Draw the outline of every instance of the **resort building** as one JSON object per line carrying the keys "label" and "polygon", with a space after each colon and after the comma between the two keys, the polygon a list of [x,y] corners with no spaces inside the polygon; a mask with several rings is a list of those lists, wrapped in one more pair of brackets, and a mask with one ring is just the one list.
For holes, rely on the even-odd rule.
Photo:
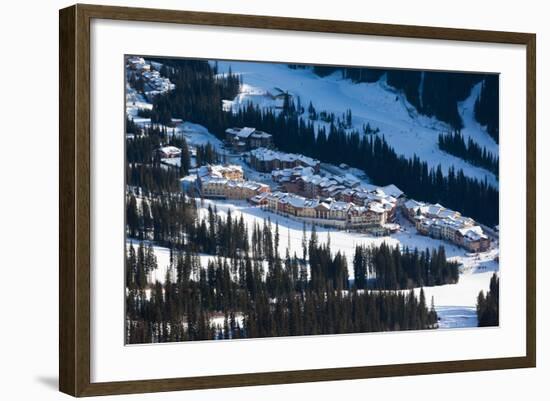
{"label": "resort building", "polygon": [[244,174],[241,166],[237,165],[209,165],[190,170],[190,174],[180,180],[183,192],[192,195],[197,194],[205,198],[247,200],[259,194],[270,192],[270,188],[267,184],[244,180]]}
{"label": "resort building", "polygon": [[310,167],[317,174],[320,170],[320,161],[300,154],[287,153],[265,148],[257,148],[249,152],[249,164],[258,171],[263,172],[271,172],[274,170],[285,169],[289,169],[300,166],[305,167]]}
{"label": "resort building", "polygon": [[239,165],[206,165],[190,171],[190,173],[196,173],[199,178],[208,177],[218,178],[222,178],[230,180],[244,180],[244,173],[242,167]]}
{"label": "resort building", "polygon": [[315,173],[312,167],[305,167],[300,166],[290,169],[276,170],[272,172],[272,179],[279,184],[283,191],[299,195],[308,198],[318,198],[331,199],[347,203],[351,203],[357,206],[365,206],[370,207],[376,205],[376,209],[383,210],[385,223],[393,221],[397,207],[398,199],[403,196],[403,192],[394,185],[389,185],[384,187],[362,184],[360,180],[351,174],[347,174],[340,176],[327,174],[322,176]]}
{"label": "resort building", "polygon": [[318,199],[308,198],[295,194],[284,192],[275,192],[266,194],[259,194],[249,200],[253,203],[262,206],[266,209],[275,213],[300,219],[311,224],[342,229],[350,229],[367,231],[371,233],[382,235],[396,230],[399,226],[388,222],[388,211],[377,202],[372,202],[367,206],[359,206],[352,203],[328,199]]}
{"label": "resort building", "polygon": [[466,249],[471,252],[478,252],[487,250],[490,246],[490,240],[483,230],[473,219],[463,216],[458,212],[446,208],[439,204],[428,204],[410,199],[403,203],[403,210],[406,217],[415,224],[417,231],[421,234],[451,242]]}
{"label": "resort building", "polygon": [[231,199],[240,200],[247,200],[261,193],[266,193],[270,192],[269,186],[265,184],[252,181],[238,180],[231,180],[223,178],[213,177],[208,177],[200,179],[200,194],[205,198]]}
{"label": "resort building", "polygon": [[131,56],[126,59],[128,68],[132,69],[133,70],[144,70],[149,71],[150,69],[150,65],[145,62],[144,58],[136,56]]}
{"label": "resort building", "polygon": [[243,128],[230,128],[226,129],[226,142],[235,150],[240,152],[252,149],[263,147],[267,148],[273,146],[273,139],[271,134],[249,127],[245,127]]}
{"label": "resort building", "polygon": [[157,153],[161,159],[171,158],[175,158],[180,157],[181,153],[181,149],[178,148],[174,146],[166,146],[159,148],[157,151]]}
{"label": "resort building", "polygon": [[168,78],[161,76],[159,69],[161,68],[161,64],[148,62],[142,57],[131,56],[126,59],[126,63],[129,73],[128,78],[132,77],[133,79],[143,81],[143,93],[148,100],[152,101],[157,95],[165,93],[175,89],[175,85]]}

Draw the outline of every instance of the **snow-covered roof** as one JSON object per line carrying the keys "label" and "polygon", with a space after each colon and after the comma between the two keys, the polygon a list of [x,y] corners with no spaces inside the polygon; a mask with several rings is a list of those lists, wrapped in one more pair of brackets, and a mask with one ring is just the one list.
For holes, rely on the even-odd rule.
{"label": "snow-covered roof", "polygon": [[228,187],[240,188],[244,188],[254,190],[258,190],[261,188],[265,188],[269,187],[266,184],[258,182],[252,181],[244,181],[230,180],[225,181],[227,182]]}
{"label": "snow-covered roof", "polygon": [[405,193],[398,188],[398,187],[393,184],[389,184],[389,185],[382,187],[382,188],[385,193],[390,195],[396,198],[398,198]]}
{"label": "snow-covered roof", "polygon": [[363,206],[358,206],[354,205],[350,207],[350,212],[354,213],[361,214],[367,211],[368,210],[367,208]]}
{"label": "snow-covered roof", "polygon": [[263,192],[253,196],[251,199],[252,202],[258,203],[267,198],[271,194],[268,192]]}
{"label": "snow-covered roof", "polygon": [[376,202],[372,202],[368,204],[368,206],[369,210],[375,213],[381,214],[385,212],[385,209],[380,203]]}
{"label": "snow-covered roof", "polygon": [[265,132],[256,130],[250,135],[255,138],[267,139],[271,137],[272,135]]}
{"label": "snow-covered roof", "polygon": [[347,188],[342,191],[343,196],[344,195],[346,195],[351,196],[356,193],[356,190],[352,188]]}
{"label": "snow-covered roof", "polygon": [[321,163],[317,160],[300,154],[295,154],[282,152],[264,148],[258,148],[250,151],[250,155],[260,160],[264,161],[281,160],[279,161],[291,162],[298,161],[308,166],[315,166]]}
{"label": "snow-covered roof", "polygon": [[237,135],[242,138],[247,138],[257,129],[250,127],[245,127],[241,129],[240,130]]}
{"label": "snow-covered roof", "polygon": [[458,213],[452,210],[448,209],[443,208],[445,209],[441,209],[439,213],[439,216],[444,218],[447,217],[453,217],[459,214]]}
{"label": "snow-covered roof", "polygon": [[226,133],[228,133],[236,136],[240,138],[247,138],[257,129],[250,127],[239,128],[235,127],[236,128],[230,128],[226,129]]}
{"label": "snow-covered roof", "polygon": [[487,239],[488,237],[484,233],[481,227],[479,226],[473,226],[464,228],[458,230],[462,236],[463,235],[467,240],[473,241],[476,241],[482,239]]}
{"label": "snow-covered roof", "polygon": [[160,147],[158,150],[163,153],[169,155],[177,155],[181,153],[181,149],[178,148],[174,146],[163,146],[165,147]]}
{"label": "snow-covered roof", "polygon": [[205,167],[211,175],[225,176],[227,174],[234,173],[238,173],[243,174],[243,171],[242,166],[238,165],[225,165],[227,166],[219,165],[209,165]]}
{"label": "snow-covered roof", "polygon": [[416,201],[417,200],[412,199],[408,199],[404,204],[405,208],[408,209],[415,209],[421,206],[424,206],[424,203]]}
{"label": "snow-covered roof", "polygon": [[437,204],[433,205],[428,205],[428,207],[426,213],[430,214],[431,215],[438,215],[443,208],[441,205]]}
{"label": "snow-covered roof", "polygon": [[131,56],[127,58],[127,62],[131,64],[145,64],[145,62],[144,58],[136,56]]}
{"label": "snow-covered roof", "polygon": [[305,202],[306,198],[299,196],[292,196],[288,198],[288,201],[291,206],[298,208],[302,208],[305,206]]}
{"label": "snow-covered roof", "polygon": [[351,206],[352,208],[353,204],[348,202],[335,201],[330,203],[330,210],[337,211],[347,211]]}

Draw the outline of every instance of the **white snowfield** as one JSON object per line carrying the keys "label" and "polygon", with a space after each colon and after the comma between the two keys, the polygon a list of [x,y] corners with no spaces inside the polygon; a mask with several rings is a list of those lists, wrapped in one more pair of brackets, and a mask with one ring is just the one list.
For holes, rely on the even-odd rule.
{"label": "white snowfield", "polygon": [[143,95],[139,93],[132,87],[127,83],[126,86],[126,112],[129,118],[135,119],[139,119],[138,112],[140,109],[145,110],[152,110],[153,105],[146,100]]}
{"label": "white snowfield", "polygon": [[[351,108],[353,117],[352,124],[360,133],[363,125],[369,123],[371,127],[380,129],[379,135],[383,135],[396,152],[410,158],[415,154],[432,168],[440,164],[445,174],[450,166],[460,169],[468,176],[486,180],[497,187],[498,181],[494,174],[484,169],[475,167],[461,159],[440,151],[437,144],[439,134],[450,132],[450,126],[436,119],[418,114],[416,110],[406,99],[404,95],[386,84],[384,78],[375,83],[353,83],[349,80],[342,79],[339,72],[323,78],[306,69],[293,70],[282,64],[229,61],[218,61],[219,74],[228,73],[230,66],[233,73],[241,74],[243,81],[241,92],[235,98],[224,101],[224,110],[236,110],[249,103],[257,104],[261,107],[273,108],[280,107],[280,99],[274,96],[284,90],[295,98],[299,97],[301,104],[306,110],[303,116],[307,117],[307,107],[311,101],[317,112],[325,111],[333,112],[337,118]],[[467,99],[459,104],[459,112],[464,122],[463,134],[467,138],[471,137],[479,144],[494,154],[498,154],[498,146],[483,127],[474,119],[473,106],[481,88],[480,84],[475,86]],[[327,125],[317,120],[316,125]]]}
{"label": "white snowfield", "polygon": [[[393,246],[398,244],[402,247],[417,248],[421,250],[436,248],[443,244],[449,260],[455,260],[462,264],[459,282],[455,284],[423,288],[428,304],[434,297],[434,303],[439,314],[441,328],[471,327],[477,325],[475,307],[479,290],[488,291],[491,275],[499,269],[498,262],[494,260],[498,253],[498,248],[477,254],[469,254],[463,249],[446,242],[419,235],[411,224],[402,219],[399,222],[404,229],[399,233],[383,237],[373,237],[363,233],[339,231],[333,231],[320,227],[316,227],[320,243],[326,243],[329,237],[333,254],[339,251],[345,253],[348,263],[349,276],[353,279],[353,258],[356,245],[380,245],[384,242]],[[303,222],[272,213],[251,205],[244,201],[219,201],[203,200],[202,205],[199,204],[199,213],[203,216],[207,215],[209,205],[216,206],[219,215],[225,217],[229,209],[234,217],[242,216],[249,229],[250,236],[254,222],[263,227],[264,220],[270,219],[274,229],[277,222],[279,226],[280,243],[279,250],[281,257],[286,256],[286,251],[290,244],[290,255],[302,256]],[[155,246],[159,269],[151,273],[150,280],[164,282],[169,264],[169,249]],[[201,267],[205,268],[209,260],[217,257],[210,255],[200,255]],[[420,287],[414,290],[419,295]],[[171,271],[172,276],[175,280],[175,272]]]}
{"label": "white snowfield", "polygon": [[176,135],[183,135],[189,145],[198,146],[204,146],[209,143],[216,149],[220,150],[223,146],[222,142],[218,139],[203,126],[189,122],[184,122],[175,126],[175,131]]}

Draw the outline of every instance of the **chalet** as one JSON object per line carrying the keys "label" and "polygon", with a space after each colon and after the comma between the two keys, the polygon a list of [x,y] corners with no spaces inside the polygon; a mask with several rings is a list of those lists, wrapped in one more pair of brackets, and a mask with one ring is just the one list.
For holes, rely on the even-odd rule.
{"label": "chalet", "polygon": [[280,152],[265,148],[257,148],[250,151],[249,156],[250,165],[259,172],[271,172],[274,170],[285,169],[289,169],[300,166],[305,167],[311,167],[316,174],[320,171],[320,161],[303,155]]}
{"label": "chalet", "polygon": [[157,153],[161,159],[172,158],[180,157],[181,153],[181,149],[178,148],[173,146],[166,146],[159,148],[157,151]]}
{"label": "chalet", "polygon": [[197,173],[199,177],[205,177],[209,176],[233,180],[244,180],[244,175],[242,167],[239,165],[205,165],[207,166],[202,166],[197,169]]}
{"label": "chalet", "polygon": [[265,184],[257,182],[244,180],[234,180],[216,177],[203,177],[200,181],[199,187],[201,196],[205,198],[231,199],[240,200],[247,200],[253,198],[258,195],[271,192],[269,186]]}
{"label": "chalet", "polygon": [[272,135],[250,127],[245,127],[243,128],[228,128],[225,132],[226,134],[225,138],[227,143],[234,149],[238,151],[244,151],[261,147],[267,148],[272,147],[273,143]]}
{"label": "chalet", "polygon": [[461,242],[462,246],[471,252],[479,252],[486,251],[490,246],[490,241],[487,235],[483,233],[482,227],[478,226],[474,226],[472,227],[468,227],[458,230],[459,237]]}
{"label": "chalet", "polygon": [[267,206],[268,202],[268,197],[271,193],[267,191],[255,195],[249,199],[252,204],[259,206]]}
{"label": "chalet", "polygon": [[[183,192],[193,196],[196,192],[201,196],[207,198],[249,200],[254,198],[259,205],[264,203],[265,194],[270,192],[270,187],[265,184],[257,182],[245,180],[242,167],[238,165],[207,165],[191,170],[189,175],[180,180]],[[255,197],[262,194],[262,197]]]}

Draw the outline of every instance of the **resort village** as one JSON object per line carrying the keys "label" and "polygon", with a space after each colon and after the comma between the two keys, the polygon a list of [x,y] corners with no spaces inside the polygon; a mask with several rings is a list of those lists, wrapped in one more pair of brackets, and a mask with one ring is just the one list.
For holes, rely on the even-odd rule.
{"label": "resort village", "polygon": [[[140,343],[450,328],[499,325],[494,290],[499,268],[499,233],[498,148],[486,128],[481,100],[490,100],[491,81],[486,76],[439,75],[388,70],[378,77],[369,69],[159,57],[127,56],[125,74],[126,287],[127,343]],[[435,90],[438,78],[461,92]],[[421,77],[423,91],[410,98],[409,89],[420,87],[414,77]],[[433,100],[443,96],[449,101],[443,105]]]}
{"label": "resort village", "polygon": [[[333,174],[321,170],[321,162],[303,155],[286,153],[273,149],[270,134],[248,127],[227,129],[226,148],[239,154],[247,167],[262,173],[270,173],[270,184],[248,179],[241,164],[205,165],[190,170],[190,174],[181,179],[182,190],[190,196],[222,200],[244,200],[267,211],[303,221],[309,224],[343,230],[361,231],[376,236],[389,235],[400,230],[396,217],[399,213],[413,223],[418,233],[435,238],[446,240],[471,252],[486,251],[492,242],[481,226],[472,219],[438,204],[432,205],[410,199],[395,185],[379,187],[364,182],[351,173]],[[166,154],[175,149],[159,149]],[[179,155],[176,148],[175,157]]]}

